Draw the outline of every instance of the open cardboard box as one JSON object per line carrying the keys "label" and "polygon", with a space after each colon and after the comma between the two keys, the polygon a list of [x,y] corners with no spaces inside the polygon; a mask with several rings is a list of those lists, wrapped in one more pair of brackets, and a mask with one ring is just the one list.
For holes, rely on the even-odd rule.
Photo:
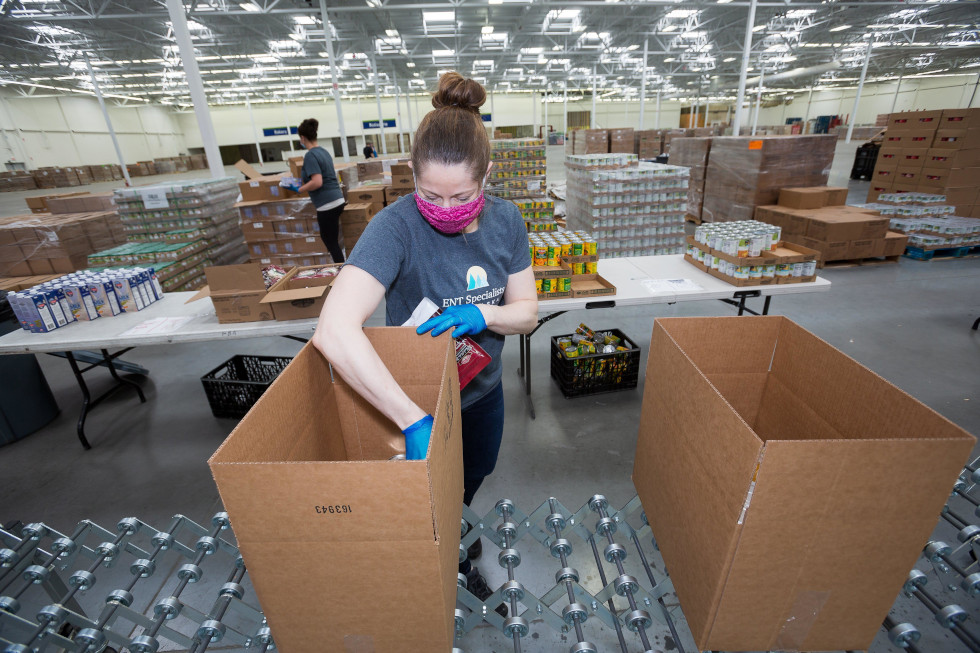
{"label": "open cardboard box", "polygon": [[782,316],[656,319],[652,336],[633,478],[699,650],[806,651],[867,650],[932,532],[953,483],[976,442],[974,437],[822,340]]}
{"label": "open cardboard box", "polygon": [[[393,455],[404,452],[404,438],[396,427],[347,385],[313,346],[305,346],[208,461],[260,602],[279,649],[287,653],[359,651],[397,652],[448,651],[452,648],[463,491],[459,386],[455,350],[450,335],[420,338],[412,328],[366,328],[365,333],[401,388],[435,419],[427,459],[418,461],[391,461]],[[378,618],[379,597],[384,597],[384,617]]]}
{"label": "open cardboard box", "polygon": [[611,283],[601,276],[597,274],[576,275],[571,280],[572,296],[577,298],[612,295],[616,295],[616,287]]}
{"label": "open cardboard box", "polygon": [[207,285],[184,303],[188,303],[207,297],[211,298],[219,323],[237,323],[273,320],[272,308],[260,301],[267,295],[261,266],[255,262],[246,264],[208,267],[204,269]]}
{"label": "open cardboard box", "polygon": [[329,267],[339,271],[341,265],[295,267],[288,274],[270,288],[266,296],[261,300],[261,304],[269,304],[277,321],[285,321],[297,319],[315,318],[319,316],[328,293],[336,276],[296,279],[296,275],[305,270],[314,270]]}

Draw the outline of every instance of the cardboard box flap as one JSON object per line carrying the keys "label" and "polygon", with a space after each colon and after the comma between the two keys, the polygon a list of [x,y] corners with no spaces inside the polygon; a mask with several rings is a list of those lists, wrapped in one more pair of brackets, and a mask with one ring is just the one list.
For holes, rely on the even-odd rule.
{"label": "cardboard box flap", "polygon": [[234,164],[234,167],[244,174],[247,179],[259,179],[264,176],[243,159],[242,159]]}
{"label": "cardboard box flap", "polygon": [[329,286],[315,286],[311,287],[270,291],[259,303],[285,302],[291,302],[319,298],[329,290]]}
{"label": "cardboard box flap", "polygon": [[[768,443],[725,590],[725,596],[755,596],[757,601],[722,600],[714,626],[721,633],[738,627],[745,639],[741,643],[729,637],[724,642],[708,640],[709,649],[746,650],[761,641],[769,641],[768,650],[804,651],[827,650],[867,650],[889,608],[854,610],[855,605],[890,606],[900,589],[907,570],[913,567],[943,505],[944,498],[973,446],[965,438],[958,452],[936,447],[928,440],[896,440],[889,448],[868,440],[813,442],[776,441]],[[892,483],[890,470],[903,468],[911,458],[930,472],[914,484]],[[833,641],[811,637],[811,631],[835,632]],[[889,555],[866,555],[879,548],[882,541],[888,541]],[[911,529],[894,529],[897,523],[911,525]]]}
{"label": "cardboard box flap", "polygon": [[[746,422],[737,415],[703,372],[693,367],[675,337],[691,345],[698,337],[681,319],[659,319],[655,321],[647,370],[647,377],[633,479],[644,500],[650,522],[662,550],[674,560],[684,560],[683,564],[672,563],[670,571],[677,587],[688,588],[680,599],[685,608],[685,615],[696,637],[707,636],[714,607],[719,601],[740,526],[738,522],[763,446]],[[726,356],[735,368],[748,372],[767,369],[771,354],[771,343],[768,357],[747,342],[749,365]],[[640,473],[644,467],[656,467],[655,461],[667,458],[676,462],[664,474],[648,475]],[[708,363],[716,348],[706,347],[697,357]],[[685,424],[684,434],[671,433],[664,430],[672,424]],[[726,433],[727,448],[717,447],[717,433]],[[670,416],[681,411],[686,419],[673,421]],[[665,369],[677,371],[668,377],[655,371]]]}
{"label": "cardboard box flap", "polygon": [[246,291],[266,291],[260,265],[253,263],[210,267],[204,269],[212,297],[222,293]]}
{"label": "cardboard box flap", "polygon": [[205,285],[194,295],[185,302],[185,304],[193,302],[210,296],[210,289],[208,285]]}

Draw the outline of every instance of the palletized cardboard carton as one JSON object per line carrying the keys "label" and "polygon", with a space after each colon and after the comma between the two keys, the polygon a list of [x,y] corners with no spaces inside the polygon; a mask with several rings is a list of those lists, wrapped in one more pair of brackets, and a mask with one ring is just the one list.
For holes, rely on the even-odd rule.
{"label": "palletized cardboard carton", "polygon": [[[306,346],[260,399],[213,456],[208,460],[259,600],[279,648],[286,653],[367,651],[416,653],[452,649],[462,496],[462,467],[459,386],[454,346],[450,337],[418,337],[412,328],[369,328],[364,331],[401,388],[435,419],[427,459],[418,461],[390,461],[391,456],[404,452],[404,438],[395,426],[351,389],[312,346]],[[385,618],[378,618],[378,596],[386,596]]]}
{"label": "palletized cardboard carton", "polygon": [[882,256],[889,257],[903,255],[908,242],[908,236],[904,234],[889,231],[886,235],[885,239],[884,250]]}
{"label": "palletized cardboard carton", "polygon": [[414,193],[414,189],[394,188],[386,188],[385,193],[385,200],[386,204],[390,204],[396,201],[400,198]]}
{"label": "palletized cardboard carton", "polygon": [[833,207],[834,206],[841,206],[846,205],[849,189],[845,187],[826,187],[825,189],[827,196],[827,206]]}
{"label": "palletized cardboard carton", "polygon": [[816,209],[826,206],[827,198],[826,188],[822,187],[809,187],[805,188],[786,188],[780,189],[779,194],[778,204],[789,208],[802,209]]}
{"label": "palletized cardboard carton", "polygon": [[347,199],[348,203],[371,203],[384,204],[386,191],[390,187],[377,184],[374,185],[363,185],[349,189]]}
{"label": "palletized cardboard carton", "polygon": [[[336,277],[321,277],[306,279],[295,279],[296,275],[300,272],[308,269],[318,269],[327,266],[310,266],[294,268],[288,272],[286,276],[270,288],[266,296],[262,299],[261,303],[270,305],[277,321],[285,321],[299,319],[315,318],[319,315],[331,286]],[[340,265],[330,266],[339,270]]]}
{"label": "palletized cardboard carton", "polygon": [[243,201],[247,202],[258,201],[287,200],[302,197],[301,195],[289,189],[279,185],[283,175],[276,175],[274,176],[267,176],[255,179],[250,179],[239,183],[239,186]]}
{"label": "palletized cardboard carton", "polygon": [[975,438],[820,339],[783,317],[657,319],[654,325],[633,478],[699,650],[771,650],[814,651],[867,650],[933,530],[953,483],[975,443]]}

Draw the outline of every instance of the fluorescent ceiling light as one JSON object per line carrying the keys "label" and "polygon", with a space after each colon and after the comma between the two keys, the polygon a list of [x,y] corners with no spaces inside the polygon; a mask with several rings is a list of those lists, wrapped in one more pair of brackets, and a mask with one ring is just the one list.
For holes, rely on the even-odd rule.
{"label": "fluorescent ceiling light", "polygon": [[243,2],[238,5],[244,10],[250,12],[257,12],[261,11],[260,7],[255,4],[256,3],[250,2]]}
{"label": "fluorescent ceiling light", "polygon": [[639,49],[639,46],[635,44],[629,46],[625,49],[628,51],[634,51]]}
{"label": "fluorescent ceiling light", "polygon": [[432,50],[432,55],[435,57],[449,57],[454,56],[455,52],[453,49],[440,49],[436,50]]}
{"label": "fluorescent ceiling light", "polygon": [[539,54],[543,52],[543,47],[530,47],[528,48],[522,48],[520,51],[521,54]]}
{"label": "fluorescent ceiling light", "polygon": [[786,16],[789,18],[802,18],[816,13],[816,9],[795,9],[787,12]]}
{"label": "fluorescent ceiling light", "polygon": [[674,25],[666,25],[660,30],[663,32],[671,32],[675,31],[679,29],[678,26]]}
{"label": "fluorescent ceiling light", "polygon": [[735,61],[736,58],[734,57],[729,57],[722,60],[724,61],[722,62],[727,63]]}
{"label": "fluorescent ceiling light", "polygon": [[481,33],[485,35],[492,34],[495,28],[491,25],[486,25],[481,28]]}
{"label": "fluorescent ceiling light", "polygon": [[454,12],[450,11],[423,11],[423,18],[424,22],[452,22],[454,19]]}
{"label": "fluorescent ceiling light", "polygon": [[406,66],[409,68],[414,68],[416,64],[413,62],[410,61],[406,63]]}
{"label": "fluorescent ceiling light", "polygon": [[766,29],[766,25],[764,24],[760,24],[752,28],[752,32],[757,32],[762,31]]}
{"label": "fluorescent ceiling light", "polygon": [[676,58],[671,57],[669,58],[665,58],[663,61],[666,63],[675,62],[676,60]]}
{"label": "fluorescent ceiling light", "polygon": [[296,16],[292,19],[298,24],[303,25],[316,25],[317,23],[316,19],[311,16]]}
{"label": "fluorescent ceiling light", "polygon": [[719,4],[726,4],[731,2],[733,0],[716,0],[716,3]]}
{"label": "fluorescent ceiling light", "polygon": [[389,37],[393,37],[394,38],[399,36],[399,34],[398,30],[394,29],[386,29],[385,31],[387,36]]}
{"label": "fluorescent ceiling light", "polygon": [[493,5],[499,5],[503,3],[503,0],[488,0],[488,4]]}
{"label": "fluorescent ceiling light", "polygon": [[666,17],[669,18],[687,18],[698,14],[699,10],[680,9],[676,9],[669,12]]}

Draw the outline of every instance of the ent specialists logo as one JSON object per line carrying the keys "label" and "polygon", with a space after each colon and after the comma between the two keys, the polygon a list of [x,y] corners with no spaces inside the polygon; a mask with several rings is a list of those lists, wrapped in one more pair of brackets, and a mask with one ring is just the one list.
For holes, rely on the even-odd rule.
{"label": "ent specialists logo", "polygon": [[486,270],[479,266],[471,266],[467,272],[467,290],[468,292],[489,286]]}

